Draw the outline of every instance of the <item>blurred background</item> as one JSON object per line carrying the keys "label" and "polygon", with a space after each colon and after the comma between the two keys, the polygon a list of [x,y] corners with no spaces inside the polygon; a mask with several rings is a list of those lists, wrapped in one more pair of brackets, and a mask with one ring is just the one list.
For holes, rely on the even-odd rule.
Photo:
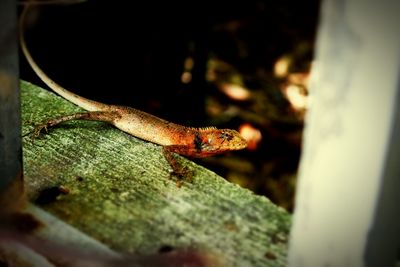
{"label": "blurred background", "polygon": [[[26,34],[28,46],[37,62],[55,81],[78,94],[104,103],[131,106],[177,123],[195,127],[213,126],[238,130],[249,142],[248,149],[205,159],[193,160],[229,180],[253,191],[257,194],[266,196],[280,206],[292,212],[297,170],[300,155],[304,117],[307,110],[309,73],[312,62],[314,43],[318,20],[319,0],[303,1],[188,1],[174,4],[149,1],[117,1],[89,0],[75,5],[43,6],[32,11],[28,19],[29,29]],[[21,78],[46,88],[36,76],[21,55]]]}

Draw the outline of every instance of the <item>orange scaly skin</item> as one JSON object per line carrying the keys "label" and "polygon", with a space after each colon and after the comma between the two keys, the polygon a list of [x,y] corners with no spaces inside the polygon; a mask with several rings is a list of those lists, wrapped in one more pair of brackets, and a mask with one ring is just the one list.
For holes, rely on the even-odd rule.
{"label": "orange scaly skin", "polygon": [[161,145],[168,151],[191,157],[205,157],[230,151],[243,149],[247,146],[247,142],[237,131],[229,129],[217,129],[213,127],[201,128],[197,128],[187,127],[172,123],[142,111],[132,108],[112,105],[108,105],[84,98],[67,90],[49,78],[33,59],[26,45],[23,33],[23,26],[24,18],[29,7],[27,5],[21,14],[20,23],[20,42],[22,50],[31,67],[44,83],[50,87],[55,92],[71,102],[89,111],[85,113],[78,113],[57,118],[49,121],[36,128],[36,134],[39,134],[42,129],[58,124],[65,121],[78,119],[87,120],[104,121],[112,124],[121,130],[132,135],[151,142]]}

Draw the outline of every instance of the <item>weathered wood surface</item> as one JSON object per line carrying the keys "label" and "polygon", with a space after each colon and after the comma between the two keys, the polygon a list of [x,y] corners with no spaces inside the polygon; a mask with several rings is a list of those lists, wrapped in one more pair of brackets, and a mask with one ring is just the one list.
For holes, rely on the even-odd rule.
{"label": "weathered wood surface", "polygon": [[[162,247],[185,248],[199,248],[212,251],[224,257],[229,266],[284,266],[286,262],[288,233],[290,228],[291,218],[289,214],[266,199],[236,185],[230,183],[214,173],[180,156],[179,160],[196,172],[192,183],[184,182],[181,187],[177,187],[176,180],[170,178],[171,169],[162,154],[161,147],[138,139],[122,132],[107,124],[99,122],[73,121],[56,127],[32,142],[29,135],[23,138],[23,152],[26,188],[29,198],[34,201],[45,192],[52,192],[48,188],[63,186],[66,194],[61,194],[54,200],[39,205],[49,212],[82,231],[118,251],[144,254],[157,253]],[[23,135],[32,130],[32,125],[60,115],[83,111],[78,107],[47,91],[26,82],[21,82],[22,99]]]}

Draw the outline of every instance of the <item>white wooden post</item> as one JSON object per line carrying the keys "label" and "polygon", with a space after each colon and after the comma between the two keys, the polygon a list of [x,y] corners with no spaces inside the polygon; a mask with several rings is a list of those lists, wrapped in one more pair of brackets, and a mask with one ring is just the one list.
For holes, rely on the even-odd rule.
{"label": "white wooden post", "polygon": [[316,61],[313,69],[310,93],[311,106],[306,119],[303,152],[299,172],[299,178],[293,224],[290,242],[288,263],[290,267],[299,266],[309,267],[326,266],[335,267],[352,266],[394,266],[400,238],[400,129],[400,1],[349,0],[347,1],[325,0],[322,4],[317,42]]}

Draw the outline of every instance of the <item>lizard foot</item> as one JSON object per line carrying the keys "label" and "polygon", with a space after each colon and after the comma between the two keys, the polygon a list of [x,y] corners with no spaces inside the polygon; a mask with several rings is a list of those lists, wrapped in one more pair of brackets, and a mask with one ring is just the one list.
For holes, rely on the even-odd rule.
{"label": "lizard foot", "polygon": [[177,187],[181,187],[184,181],[186,181],[190,183],[194,182],[193,181],[194,172],[187,167],[183,166],[175,166],[174,168],[173,166],[173,171],[170,175],[170,178],[172,178],[172,176],[179,178],[178,179],[176,182]]}
{"label": "lizard foot", "polygon": [[181,187],[183,183],[184,179],[185,180],[191,183],[193,180],[194,172],[187,167],[186,166],[182,166],[175,158],[172,152],[168,150],[164,147],[163,150],[164,157],[165,157],[172,169],[173,170],[170,177],[170,179],[172,175],[178,178],[177,183],[177,187]]}
{"label": "lizard foot", "polygon": [[30,136],[32,141],[34,141],[41,133],[43,129],[47,132],[46,133],[48,132],[48,128],[47,130],[48,124],[46,123],[41,124],[36,126],[34,126],[34,129],[22,135],[23,138],[29,136]]}
{"label": "lizard foot", "polygon": [[47,123],[44,123],[37,125],[32,132],[32,139],[36,139],[41,133],[43,129],[44,129],[47,134],[48,132],[48,128],[46,128],[50,125]]}

